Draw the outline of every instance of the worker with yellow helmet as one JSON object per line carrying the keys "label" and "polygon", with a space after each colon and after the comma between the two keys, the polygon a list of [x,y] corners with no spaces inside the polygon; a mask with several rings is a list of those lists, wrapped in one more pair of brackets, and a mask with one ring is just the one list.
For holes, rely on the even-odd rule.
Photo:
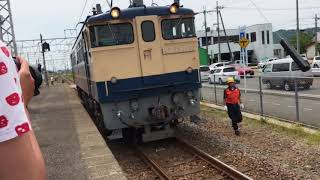
{"label": "worker with yellow helmet", "polygon": [[224,107],[226,111],[227,111],[229,116],[232,121],[232,126],[234,130],[236,135],[239,136],[240,134],[239,127],[238,123],[241,123],[242,121],[242,116],[241,109],[245,108],[244,107],[244,106],[241,102],[241,93],[239,88],[235,86],[235,81],[233,77],[229,77],[227,80],[228,87],[224,90]]}

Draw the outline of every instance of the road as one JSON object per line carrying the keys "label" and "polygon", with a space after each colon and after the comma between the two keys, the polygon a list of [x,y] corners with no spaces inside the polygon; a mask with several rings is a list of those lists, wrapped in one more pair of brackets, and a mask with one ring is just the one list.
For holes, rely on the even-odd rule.
{"label": "road", "polygon": [[[272,90],[273,93],[267,94],[263,94],[263,99],[264,113],[267,115],[280,118],[285,119],[292,121],[297,121],[296,108],[296,102],[294,96],[289,95],[283,95],[279,93],[286,93],[282,90]],[[320,98],[309,98],[299,97],[299,105],[300,121],[306,124],[314,126],[320,127],[320,121],[319,117],[318,112],[320,112]],[[251,112],[260,113],[260,96],[258,92],[247,91],[248,93],[242,92],[242,99],[245,105],[245,110]],[[211,102],[216,102],[214,92],[214,85],[210,85],[207,83],[203,83],[203,87],[201,93],[203,100]],[[315,82],[317,86],[312,88],[309,90],[303,90],[299,91],[300,94],[313,95],[320,95],[320,79]],[[258,86],[259,82],[257,78],[253,78],[247,80],[247,87],[251,89],[259,90]],[[223,104],[223,91],[226,86],[217,85],[217,100],[218,104]],[[243,90],[243,82],[238,86]],[[266,91],[266,87],[262,88]],[[319,86],[319,89],[315,88]]]}
{"label": "road", "polygon": [[[305,94],[316,95],[320,95],[320,78],[316,77],[318,78],[314,78],[313,86],[308,90],[301,90],[300,93]],[[259,78],[255,77],[256,78],[247,78],[246,81],[246,85],[247,89],[252,89],[259,90]],[[244,89],[245,85],[245,81],[246,80],[242,79],[240,84],[238,84],[238,88],[239,87],[242,89]],[[284,92],[282,88],[279,87],[275,89],[272,89],[272,91],[281,92],[283,93]],[[271,90],[267,88],[266,85],[262,84],[262,89],[265,90]],[[213,85],[210,85],[206,82],[202,83],[206,86],[212,86],[213,88]],[[216,87],[226,87],[224,86],[216,85],[218,86]]]}

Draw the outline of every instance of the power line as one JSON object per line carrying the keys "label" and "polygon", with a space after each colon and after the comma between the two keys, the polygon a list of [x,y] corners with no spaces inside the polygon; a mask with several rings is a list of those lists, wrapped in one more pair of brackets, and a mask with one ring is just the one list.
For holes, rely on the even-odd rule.
{"label": "power line", "polygon": [[87,6],[88,0],[85,0],[85,2],[83,8],[81,12],[81,14],[77,23],[77,24],[80,23],[82,17],[85,10]]}
{"label": "power line", "polygon": [[[260,10],[267,11],[296,11],[296,8],[260,8]],[[256,8],[244,7],[235,7],[229,6],[231,7],[224,7],[229,9],[244,10],[256,10]],[[303,8],[299,8],[299,10],[305,10],[316,9],[320,9],[320,7],[301,7]]]}

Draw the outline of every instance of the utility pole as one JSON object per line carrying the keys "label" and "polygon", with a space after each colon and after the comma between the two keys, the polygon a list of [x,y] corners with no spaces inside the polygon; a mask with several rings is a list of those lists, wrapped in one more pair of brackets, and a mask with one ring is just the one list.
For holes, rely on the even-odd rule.
{"label": "utility pole", "polygon": [[[234,59],[234,56],[232,51],[231,50],[230,43],[229,42],[229,38],[227,38],[227,42],[228,48],[230,55],[230,59],[233,63]],[[219,13],[221,20],[222,26],[224,31],[225,37],[228,37],[226,31],[224,24],[224,23],[221,12],[219,9]]]}
{"label": "utility pole", "polygon": [[316,13],[315,15],[315,54],[317,57],[318,53],[318,47],[317,49],[318,41],[318,20],[320,20],[320,19],[317,15]]}
{"label": "utility pole", "polygon": [[220,29],[219,14],[219,10],[218,1],[216,1],[216,6],[217,20],[217,25],[218,39],[218,62],[221,62],[221,51],[220,36]]}
{"label": "utility pole", "polygon": [[46,67],[45,54],[45,49],[43,47],[43,38],[41,34],[40,35],[40,40],[41,46],[41,50],[43,58],[43,62],[44,70],[45,81],[47,85],[48,86],[49,86],[48,75]]}
{"label": "utility pole", "polygon": [[215,11],[213,10],[211,10],[207,11],[206,8],[207,7],[205,7],[203,12],[202,12],[204,16],[205,33],[205,37],[206,49],[207,58],[209,61],[209,56],[208,41],[208,36],[207,27],[208,29],[207,24],[207,13],[211,13]]}
{"label": "utility pole", "polygon": [[297,31],[296,29],[297,33],[296,31],[297,41],[296,41],[297,43],[297,53],[300,54],[300,34],[299,19],[299,0],[296,0],[296,11],[297,25]]}
{"label": "utility pole", "polygon": [[1,30],[1,37],[2,39],[11,50],[13,56],[15,56],[18,54],[17,49],[15,37],[14,27],[13,22],[11,9],[10,0],[0,0],[0,13],[2,17],[1,20],[0,28]]}
{"label": "utility pole", "polygon": [[221,50],[220,35],[220,26],[219,13],[220,9],[224,9],[223,8],[221,5],[220,7],[217,0],[216,2],[216,6],[217,20],[217,24],[218,40],[218,62],[221,62]]}

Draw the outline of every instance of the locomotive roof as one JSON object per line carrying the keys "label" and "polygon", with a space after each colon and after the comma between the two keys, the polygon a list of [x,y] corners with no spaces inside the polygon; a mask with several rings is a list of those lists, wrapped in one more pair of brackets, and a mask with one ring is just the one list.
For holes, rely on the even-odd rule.
{"label": "locomotive roof", "polygon": [[[146,16],[153,15],[162,16],[169,15],[171,14],[169,8],[171,7],[169,6],[155,6],[149,7],[141,6],[139,7],[130,7],[126,9],[121,9],[121,13],[119,19],[131,19],[136,17],[137,16]],[[104,21],[113,20],[113,19],[110,14],[110,10],[105,13],[89,17],[87,21],[88,24],[94,23],[100,21]],[[190,15],[194,14],[194,11],[190,9],[184,8],[179,8],[179,9],[176,14],[179,15]]]}

